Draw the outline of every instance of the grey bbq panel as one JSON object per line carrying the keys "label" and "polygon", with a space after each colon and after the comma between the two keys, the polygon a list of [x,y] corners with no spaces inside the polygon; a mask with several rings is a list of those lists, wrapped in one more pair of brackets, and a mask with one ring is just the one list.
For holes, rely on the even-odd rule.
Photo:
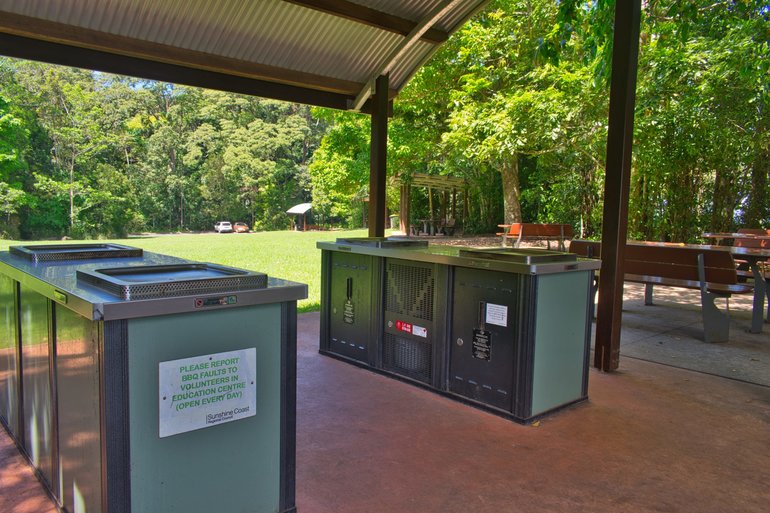
{"label": "grey bbq panel", "polygon": [[101,460],[99,334],[99,323],[82,317],[56,304],[56,375],[57,385],[59,444],[59,473],[62,486],[61,500],[66,510],[73,513],[77,511],[94,512],[101,511]]}
{"label": "grey bbq panel", "polygon": [[17,327],[16,320],[15,291],[16,282],[0,274],[0,320],[2,324],[0,328],[0,419],[8,428],[14,436],[18,436],[18,389],[17,358]]}
{"label": "grey bbq panel", "polygon": [[[460,395],[511,412],[513,404],[513,396],[517,379],[516,372],[516,355],[519,326],[520,276],[508,273],[458,268],[455,277],[455,286],[452,300],[454,313],[450,341],[450,391]],[[488,304],[507,309],[506,322],[487,323],[486,310]]]}
{"label": "grey bbq panel", "polygon": [[361,361],[368,362],[368,351],[372,319],[372,296],[371,292],[373,267],[375,263],[375,257],[335,252],[331,254],[330,335],[330,350],[335,353]]}
{"label": "grey bbq panel", "polygon": [[40,470],[43,477],[54,491],[52,453],[55,442],[53,428],[50,370],[50,360],[48,322],[48,300],[43,296],[22,287],[20,297],[22,354],[24,448],[35,467]]}

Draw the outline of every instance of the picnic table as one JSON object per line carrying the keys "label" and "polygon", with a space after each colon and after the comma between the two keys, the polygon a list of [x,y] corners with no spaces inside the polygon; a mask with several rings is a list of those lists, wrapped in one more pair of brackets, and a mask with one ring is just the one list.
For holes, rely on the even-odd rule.
{"label": "picnic table", "polygon": [[443,233],[448,236],[450,236],[454,234],[456,224],[456,220],[452,217],[445,219],[437,219],[433,218],[427,219],[418,219],[417,222],[422,224],[423,228],[421,234],[434,236]]}
{"label": "picnic table", "polygon": [[558,248],[564,252],[565,248],[564,240],[573,238],[573,230],[572,225],[568,224],[525,223],[514,223],[497,225],[504,230],[495,235],[502,236],[502,247],[506,246],[507,239],[514,239],[513,247],[518,248],[522,240],[546,240],[549,248],[552,240],[558,241]]}
{"label": "picnic table", "polygon": [[[757,301],[757,291],[749,284],[739,283],[735,262],[729,248],[722,246],[712,246],[646,241],[627,241],[623,265],[625,281],[645,284],[645,305],[653,305],[653,288],[658,285],[701,290],[701,308],[704,330],[704,341],[709,342],[726,342],[729,338],[729,309],[722,313],[713,302],[718,298],[729,298],[731,295],[754,292]],[[596,258],[601,255],[601,243],[596,241],[573,240],[570,245],[570,251],[581,256]],[[762,290],[759,305],[754,304],[755,312],[759,311],[759,324],[761,329],[764,294]]]}
{"label": "picnic table", "polygon": [[701,235],[705,239],[714,239],[716,245],[722,245],[722,242],[726,240],[733,240],[735,246],[743,246],[747,244],[741,242],[755,242],[749,245],[762,248],[770,248],[770,234],[763,230],[764,234],[738,231],[740,232],[706,232]]}
{"label": "picnic table", "polygon": [[[645,242],[646,244],[667,245],[706,249],[715,249],[728,252],[733,256],[748,263],[754,283],[754,297],[752,309],[752,320],[749,333],[762,333],[764,312],[765,298],[768,297],[768,308],[766,316],[770,322],[770,288],[768,282],[770,275],[766,270],[765,264],[770,258],[770,247],[751,247],[739,246],[682,244],[678,243]],[[753,238],[742,232],[734,235],[740,235],[739,239]],[[758,239],[770,241],[770,236],[753,236]]]}
{"label": "picnic table", "polygon": [[[748,332],[757,333],[762,333],[765,316],[770,322],[770,288],[767,283],[770,279],[770,274],[766,269],[767,262],[770,258],[770,248],[692,244],[646,241],[628,241],[627,245],[641,245],[667,247],[677,247],[728,252],[734,257],[747,262],[754,283],[751,326]],[[767,312],[765,312],[765,300],[766,296],[768,300]]]}

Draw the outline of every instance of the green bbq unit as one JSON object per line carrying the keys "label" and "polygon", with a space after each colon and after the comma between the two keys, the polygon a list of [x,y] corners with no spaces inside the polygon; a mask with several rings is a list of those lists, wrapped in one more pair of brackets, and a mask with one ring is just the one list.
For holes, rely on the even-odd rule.
{"label": "green bbq unit", "polygon": [[189,261],[112,244],[57,245],[17,247],[0,254],[0,290],[3,325],[0,329],[0,419],[64,512],[115,513],[242,511],[266,513],[295,511],[296,301],[307,296],[307,286],[236,268]]}
{"label": "green bbq unit", "polygon": [[[521,422],[530,422],[552,411],[587,399],[589,343],[591,331],[590,292],[598,260],[579,259],[572,254],[534,248],[484,249],[431,245],[426,242],[400,239],[367,238],[317,243],[322,252],[321,353],[376,370]],[[354,356],[345,343],[351,341],[366,351]],[[345,295],[345,283],[354,283],[353,294]],[[365,276],[355,276],[365,268]],[[346,311],[358,313],[346,317]]]}

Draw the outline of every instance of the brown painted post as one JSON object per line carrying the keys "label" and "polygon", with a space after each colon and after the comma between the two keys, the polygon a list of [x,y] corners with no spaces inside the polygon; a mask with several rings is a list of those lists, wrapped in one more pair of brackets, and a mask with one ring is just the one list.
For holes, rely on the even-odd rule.
{"label": "brown painted post", "polygon": [[379,76],[375,83],[375,95],[372,102],[370,154],[369,213],[369,237],[384,237],[386,210],[385,194],[386,188],[387,150],[388,106],[388,98],[389,80],[387,76]]}
{"label": "brown painted post", "polygon": [[433,189],[430,187],[428,187],[428,233],[425,235],[432,235],[430,227],[434,223],[432,222],[433,216]]}
{"label": "brown painted post", "polygon": [[619,355],[624,275],[623,262],[627,229],[636,79],[637,75],[641,5],[639,0],[623,0],[616,3],[607,149],[602,238],[602,262],[597,313],[595,353],[594,366],[604,371],[617,370],[619,363]]}
{"label": "brown painted post", "polygon": [[441,221],[444,222],[447,220],[447,213],[449,209],[449,191],[444,189],[441,205]]}
{"label": "brown painted post", "polygon": [[469,213],[469,207],[468,190],[467,185],[463,193],[463,228],[465,228],[465,222],[467,221]]}
{"label": "brown painted post", "polygon": [[410,200],[411,186],[407,184],[402,184],[400,191],[399,225],[400,231],[409,237],[411,235],[409,218],[410,216]]}

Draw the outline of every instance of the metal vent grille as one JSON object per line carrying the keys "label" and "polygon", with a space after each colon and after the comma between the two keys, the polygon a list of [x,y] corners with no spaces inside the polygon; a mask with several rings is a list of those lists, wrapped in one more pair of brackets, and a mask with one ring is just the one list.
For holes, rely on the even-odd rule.
{"label": "metal vent grille", "polygon": [[388,261],[387,266],[386,295],[386,310],[401,315],[405,315],[428,321],[433,321],[433,301],[434,283],[433,268],[408,265]]}
{"label": "metal vent grille", "polygon": [[430,342],[404,338],[385,332],[383,352],[383,367],[387,370],[427,383],[431,383],[432,367],[432,346]]}
{"label": "metal vent grille", "polygon": [[[98,286],[108,292],[125,300],[133,300],[174,297],[214,293],[267,288],[267,274],[259,274],[242,277],[230,277],[218,279],[195,280],[158,283],[124,285],[101,281]],[[94,282],[89,275],[79,275],[79,278],[89,282]]]}

